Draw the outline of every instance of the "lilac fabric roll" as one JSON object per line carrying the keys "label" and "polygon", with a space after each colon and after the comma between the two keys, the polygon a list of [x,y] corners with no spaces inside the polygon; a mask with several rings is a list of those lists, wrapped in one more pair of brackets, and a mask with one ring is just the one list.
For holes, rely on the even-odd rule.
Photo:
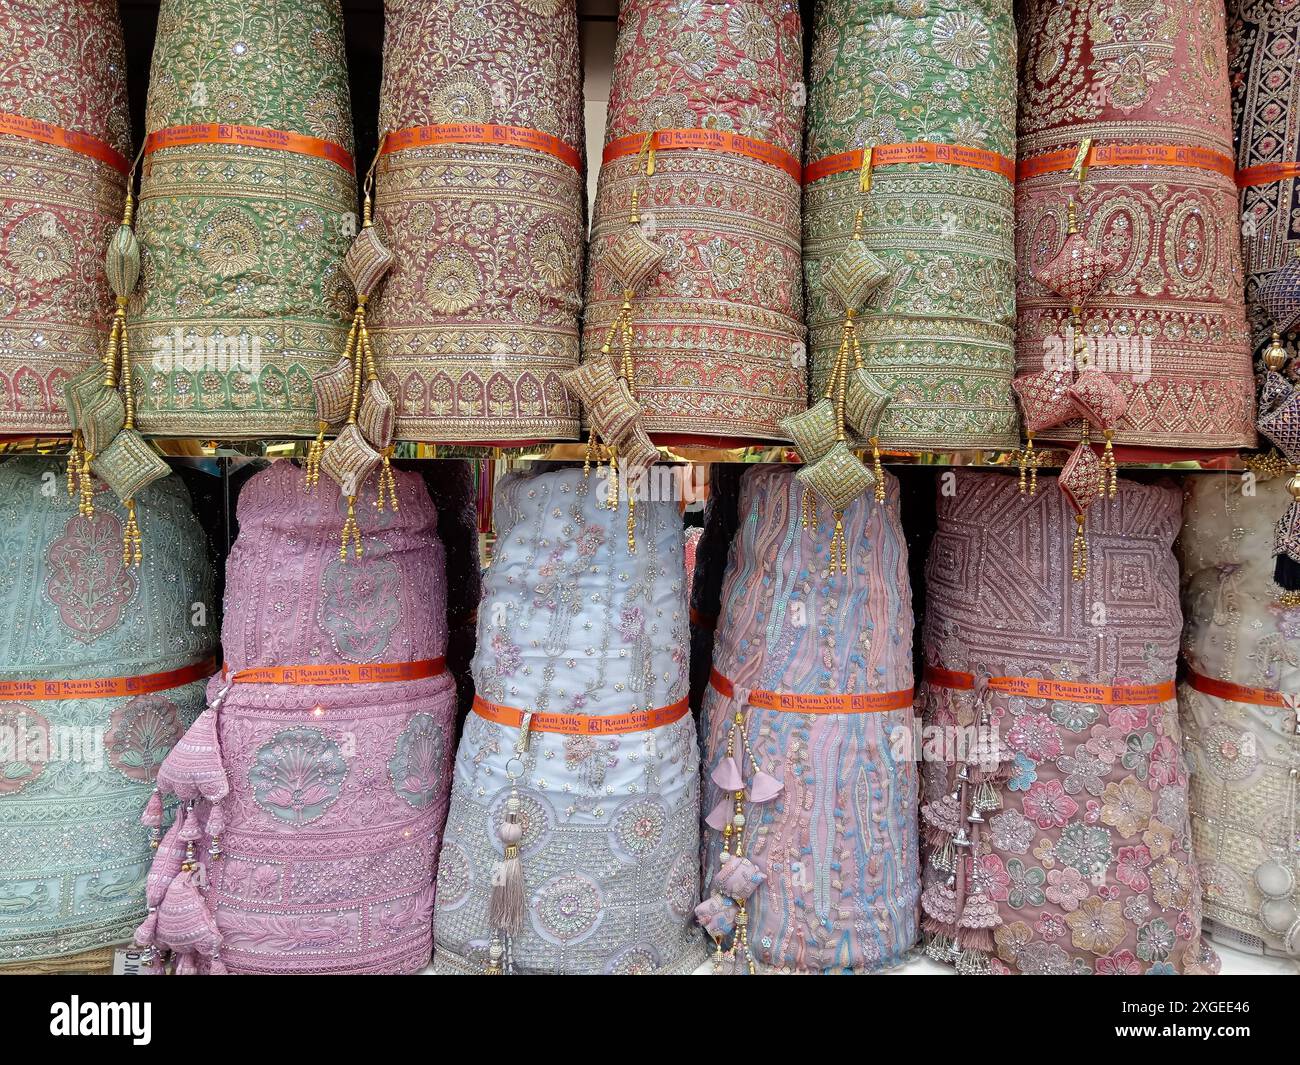
{"label": "lilac fabric roll", "polygon": [[[215,676],[209,686],[210,705],[160,773],[160,785],[193,802],[187,817],[203,827],[195,849],[202,863],[218,835],[221,858],[206,861],[206,885],[196,884],[220,936],[200,937],[193,961],[176,945],[169,905],[184,889],[184,869],[167,889],[158,913],[158,945],[180,951],[180,969],[262,973],[403,973],[419,970],[430,958],[434,876],[448,801],[456,699],[454,681],[445,669],[420,679],[358,683],[352,667],[439,661],[447,649],[445,555],[436,533],[437,513],[418,475],[396,471],[399,511],[377,510],[372,486],[356,497],[365,554],[341,561],[338,548],[347,504],[333,491],[305,491],[303,472],[281,461],[251,479],[239,500],[240,533],[229,558],[223,642],[229,673],[265,667],[337,666],[344,683],[233,683]],[[166,840],[154,870],[168,858]]]}
{"label": "lilac fabric roll", "polygon": [[[759,967],[799,972],[864,972],[897,963],[917,940],[919,886],[917,822],[918,776],[907,739],[911,705],[892,711],[806,713],[744,704],[744,690],[803,695],[911,692],[913,614],[907,550],[899,517],[899,484],[889,475],[885,503],[861,496],[843,514],[850,572],[829,574],[827,554],[835,520],[823,505],[816,528],[802,524],[805,489],[789,467],[759,466],[746,471],[741,486],[738,530],[727,569],[713,657],[714,671],[732,683],[734,698],[716,677],[705,691],[701,729],[706,736],[705,812],[729,801],[718,783],[736,710],[758,771],[780,783],[780,792],[761,802],[764,788],[749,757],[735,745],[749,797],[743,835],[744,854],[764,879],[747,901],[749,943]],[[706,894],[714,893],[709,919],[729,895],[722,871],[737,861],[720,862],[722,817],[710,815],[705,835]]]}

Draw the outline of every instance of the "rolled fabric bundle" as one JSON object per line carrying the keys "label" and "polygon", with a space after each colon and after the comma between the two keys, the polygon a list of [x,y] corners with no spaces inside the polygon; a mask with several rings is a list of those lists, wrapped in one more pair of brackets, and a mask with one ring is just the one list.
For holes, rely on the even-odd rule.
{"label": "rolled fabric bundle", "polygon": [[173,952],[177,972],[248,973],[411,973],[430,959],[434,877],[449,793],[456,696],[446,665],[445,556],[436,534],[437,515],[418,474],[395,472],[399,510],[376,510],[374,488],[363,489],[360,499],[366,548],[361,559],[341,559],[337,544],[345,508],[336,494],[304,491],[305,473],[290,462],[277,462],[248,481],[239,499],[239,534],[228,560],[222,640],[226,667],[209,684],[209,706],[165,763],[158,786],[185,802],[184,859],[167,867],[162,851],[153,872],[164,887],[156,928],[137,930],[137,940]]}
{"label": "rolled fabric bundle", "polygon": [[[888,0],[818,0],[813,31],[804,214],[804,267],[808,293],[813,407],[803,421],[834,421],[833,407],[842,388],[849,411],[847,439],[905,448],[1015,447],[1020,429],[1010,383],[1014,374],[1015,282],[1013,195],[1016,109],[1016,37],[1011,0],[945,1],[905,6]],[[792,434],[815,463],[836,440],[824,431]]]}
{"label": "rolled fabric bundle", "polygon": [[1232,448],[1254,444],[1253,385],[1246,323],[1223,4],[1216,0],[1157,3],[1134,15],[1121,0],[1067,0],[1031,5],[1023,31],[1030,45],[1022,67],[1016,204],[1018,281],[1017,389],[1030,439],[1072,442],[1104,435],[1113,484],[1109,443],[1162,448]]}
{"label": "rolled fabric bundle", "polygon": [[922,704],[925,708],[922,832],[926,862],[923,919],[930,956],[955,962],[960,973],[1080,974],[1194,973],[1212,970],[1218,961],[1201,943],[1201,887],[1191,849],[1187,768],[1179,725],[1174,681],[1181,624],[1177,564],[1171,549],[1180,524],[1181,495],[1173,485],[1120,481],[1116,499],[1098,509],[1087,529],[1090,553],[1100,561],[1082,581],[1072,578],[1069,562],[1072,509],[1053,484],[1033,497],[1019,494],[1014,477],[958,471],[955,484],[938,495],[938,526],[927,561]]}
{"label": "rolled fabric bundle", "polygon": [[342,259],[358,229],[350,108],[339,0],[166,0],[161,4],[152,68],[137,231],[142,251],[142,277],[129,311],[131,356],[139,386],[137,421],[143,432],[236,439],[315,435],[317,420],[312,377],[336,364],[345,349],[354,296]]}
{"label": "rolled fabric bundle", "polygon": [[1233,0],[1228,5],[1228,42],[1242,231],[1247,316],[1257,357],[1268,347],[1272,333],[1295,334],[1300,323],[1300,228],[1291,215],[1300,169],[1300,112],[1292,104],[1292,87],[1300,71],[1300,10],[1285,0]]}
{"label": "rolled fabric bundle", "polygon": [[690,695],[692,710],[698,714],[708,682],[728,557],[740,518],[738,512],[741,480],[746,467],[738,463],[715,463],[708,466],[708,495],[705,505],[704,525],[697,547],[697,562],[690,584]]}
{"label": "rolled fabric bundle", "polygon": [[482,443],[572,440],[578,436],[578,406],[564,387],[562,374],[577,367],[586,217],[585,139],[576,1],[572,0],[511,0],[489,4],[386,0],[383,86],[379,126],[387,137],[376,173],[376,219],[397,259],[373,307],[372,335],[382,377],[397,402],[397,435],[409,439]]}
{"label": "rolled fabric bundle", "polygon": [[1295,710],[1300,697],[1300,607],[1282,605],[1270,562],[1258,549],[1290,500],[1281,478],[1260,479],[1248,496],[1239,477],[1194,477],[1188,491],[1179,545],[1183,565],[1184,673],[1179,689],[1180,709],[1192,771],[1190,797],[1193,839],[1204,890],[1205,931],[1214,939],[1253,952],[1300,958],[1300,864],[1295,847],[1300,805],[1295,769],[1300,757]]}
{"label": "rolled fabric bundle", "polygon": [[62,478],[58,459],[16,458],[0,463],[0,517],[7,542],[0,571],[0,971],[108,971],[114,945],[127,942],[146,913],[145,884],[151,857],[151,829],[161,829],[165,810],[150,797],[163,759],[203,707],[204,684],[215,668],[216,629],[212,598],[213,574],[203,533],[180,478],[167,478],[138,497],[149,561],[137,569],[123,563],[121,540],[126,510],[99,484],[93,517],[47,490]]}
{"label": "rolled fabric bundle", "polygon": [[6,43],[0,65],[0,335],[0,433],[68,433],[70,426],[63,385],[80,371],[100,362],[113,314],[113,295],[103,271],[104,249],[123,212],[131,150],[122,32],[116,0],[0,0],[0,36]]}
{"label": "rolled fabric bundle", "polygon": [[621,6],[604,153],[593,218],[583,333],[583,373],[569,382],[584,406],[584,422],[622,454],[645,455],[645,431],[670,439],[723,438],[738,442],[784,439],[780,420],[806,407],[806,364],[800,267],[800,163],[804,102],[801,21],[796,3],[755,0],[712,0],[684,5],[671,0],[628,0]]}
{"label": "rolled fabric bundle", "polygon": [[636,552],[628,550],[624,513],[607,506],[599,478],[571,468],[503,478],[496,492],[497,548],[484,580],[474,672],[477,693],[457,751],[451,810],[439,865],[434,968],[441,973],[569,974],[690,972],[707,957],[692,915],[699,889],[699,753],[687,699],[687,612],[681,520],[675,502],[651,501],[636,506]]}
{"label": "rolled fabric bundle", "polygon": [[[710,920],[729,906],[746,914],[734,936],[718,936],[715,966],[724,970],[828,973],[867,972],[900,963],[918,938],[919,872],[917,830],[918,775],[911,744],[913,621],[907,550],[899,517],[897,480],[888,476],[886,504],[860,498],[846,510],[843,520],[855,563],[849,574],[826,572],[827,516],[805,524],[807,489],[789,467],[750,467],[742,480],[739,530],[727,569],[710,683],[701,713],[705,742],[705,915]],[[746,897],[732,892],[737,878],[758,885]],[[737,866],[748,866],[749,878],[735,876]]]}

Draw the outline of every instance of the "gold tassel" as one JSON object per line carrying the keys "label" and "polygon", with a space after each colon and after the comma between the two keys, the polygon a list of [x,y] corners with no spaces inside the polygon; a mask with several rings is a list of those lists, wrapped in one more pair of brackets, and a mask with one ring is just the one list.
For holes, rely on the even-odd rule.
{"label": "gold tassel", "polygon": [[1086,538],[1084,533],[1085,517],[1082,513],[1076,515],[1076,528],[1072,545],[1072,578],[1076,581],[1084,580],[1087,574],[1088,552]]}
{"label": "gold tassel", "polygon": [[847,574],[847,550],[845,533],[843,525],[843,513],[837,510],[834,514],[835,526],[830,548],[830,557],[828,565],[829,574],[833,575],[837,573]]}
{"label": "gold tassel", "polygon": [[636,505],[635,496],[633,492],[629,490],[628,499],[627,538],[629,554],[636,554],[635,531],[635,511]]}
{"label": "gold tassel", "polygon": [[378,510],[384,511],[386,496],[391,505],[392,513],[397,513],[399,508],[396,490],[395,476],[390,462],[394,449],[391,445],[382,452],[382,466],[379,477],[377,497],[375,505]]}
{"label": "gold tassel", "polygon": [[802,526],[805,530],[810,529],[815,529],[817,524],[816,497],[812,490],[805,490],[801,501],[802,515]]}
{"label": "gold tassel", "polygon": [[350,495],[347,500],[348,504],[347,516],[342,532],[342,538],[340,550],[340,561],[347,560],[349,544],[353,545],[356,559],[360,559],[363,552],[361,535],[355,512],[355,495]]}
{"label": "gold tassel", "polygon": [[124,530],[123,539],[123,565],[129,567],[138,567],[142,560],[142,540],[136,516],[136,508],[134,500],[130,499],[125,501],[127,520]]}
{"label": "gold tassel", "polygon": [[85,449],[82,453],[82,465],[80,473],[80,486],[81,494],[79,510],[82,515],[91,518],[94,514],[94,492],[91,468],[94,453]]}
{"label": "gold tassel", "polygon": [[67,495],[71,498],[77,496],[79,491],[78,483],[84,458],[83,438],[79,429],[72,433],[71,448],[68,460],[66,478]]}
{"label": "gold tassel", "polygon": [[617,463],[617,447],[612,445],[609,449],[609,467],[610,471],[606,504],[608,509],[617,510],[619,505],[619,489]]}
{"label": "gold tassel", "polygon": [[1113,446],[1114,430],[1107,428],[1104,432],[1105,442],[1103,454],[1103,466],[1107,475],[1107,484],[1106,493],[1109,499],[1114,499],[1117,495],[1117,464],[1114,453]]}
{"label": "gold tassel", "polygon": [[325,436],[329,424],[325,422],[318,422],[318,435],[310,444],[306,456],[304,470],[304,490],[311,489],[320,481],[320,465],[325,446]]}
{"label": "gold tassel", "polygon": [[870,440],[872,450],[873,472],[876,479],[875,490],[875,501],[883,503],[887,496],[878,438],[873,436]]}
{"label": "gold tassel", "polygon": [[1026,435],[1027,439],[1026,447],[1021,450],[1019,460],[1019,477],[1018,486],[1020,495],[1036,495],[1037,483],[1038,457],[1035,447],[1033,431],[1027,431]]}

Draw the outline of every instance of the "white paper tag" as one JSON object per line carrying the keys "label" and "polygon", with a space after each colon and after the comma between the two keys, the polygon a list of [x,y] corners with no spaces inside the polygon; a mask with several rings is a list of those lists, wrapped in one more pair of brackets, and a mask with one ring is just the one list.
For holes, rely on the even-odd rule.
{"label": "white paper tag", "polygon": [[118,947],[114,954],[112,975],[148,975],[143,961],[144,949],[136,947]]}

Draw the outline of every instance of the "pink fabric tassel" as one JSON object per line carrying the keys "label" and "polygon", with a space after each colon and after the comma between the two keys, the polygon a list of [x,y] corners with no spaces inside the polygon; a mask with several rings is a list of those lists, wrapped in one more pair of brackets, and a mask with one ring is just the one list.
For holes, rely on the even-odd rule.
{"label": "pink fabric tassel", "polygon": [[218,838],[224,830],[224,815],[221,803],[216,801],[212,806],[207,818],[206,827],[207,836],[214,838]]}
{"label": "pink fabric tassel", "polygon": [[723,831],[730,820],[734,809],[734,800],[728,797],[721,800],[716,804],[704,820],[708,826],[719,832]]}
{"label": "pink fabric tassel", "polygon": [[156,908],[151,907],[145,919],[135,930],[133,940],[136,945],[142,947],[148,947],[154,945],[155,941],[158,917]]}
{"label": "pink fabric tassel", "polygon": [[783,783],[767,773],[760,771],[755,776],[747,793],[749,801],[756,804],[760,804],[774,799],[782,790]]}
{"label": "pink fabric tassel", "polygon": [[503,859],[494,872],[489,903],[488,923],[491,928],[500,930],[510,935],[517,935],[522,930],[525,905],[522,867],[517,848],[522,836],[522,826],[516,822],[505,820],[498,829],[498,834],[507,849],[514,848],[514,854]]}
{"label": "pink fabric tassel", "polygon": [[722,940],[734,931],[738,908],[733,901],[715,892],[694,908],[696,919],[715,942]]}
{"label": "pink fabric tassel", "polygon": [[722,863],[714,879],[714,886],[725,895],[739,901],[747,899],[767,877],[747,858],[734,856]]}
{"label": "pink fabric tassel", "polygon": [[146,900],[149,907],[154,908],[160,905],[170,884],[180,871],[186,848],[184,842],[180,840],[181,820],[178,816],[162,840],[156,852],[146,880]]}
{"label": "pink fabric tassel", "polygon": [[202,834],[195,811],[188,808],[183,811],[182,819],[182,826],[178,838],[185,843],[191,843],[200,839]]}
{"label": "pink fabric tassel", "polygon": [[141,824],[150,828],[158,828],[162,826],[163,806],[160,792],[156,788],[151,795],[141,816]]}
{"label": "pink fabric tassel", "polygon": [[721,790],[732,793],[743,790],[743,778],[739,767],[734,757],[724,757],[712,773],[710,778]]}
{"label": "pink fabric tassel", "polygon": [[156,936],[158,943],[179,954],[188,956],[194,952],[209,957],[221,947],[221,935],[200,891],[201,875],[196,870],[179,875],[173,880],[159,909]]}
{"label": "pink fabric tassel", "polygon": [[229,783],[224,769],[218,736],[216,702],[203,712],[167,756],[160,768],[156,784],[159,790],[173,794],[184,800],[204,799],[217,803],[229,793]]}
{"label": "pink fabric tassel", "polygon": [[186,953],[178,957],[174,970],[174,975],[179,976],[199,975],[199,968],[196,956],[190,953]]}

